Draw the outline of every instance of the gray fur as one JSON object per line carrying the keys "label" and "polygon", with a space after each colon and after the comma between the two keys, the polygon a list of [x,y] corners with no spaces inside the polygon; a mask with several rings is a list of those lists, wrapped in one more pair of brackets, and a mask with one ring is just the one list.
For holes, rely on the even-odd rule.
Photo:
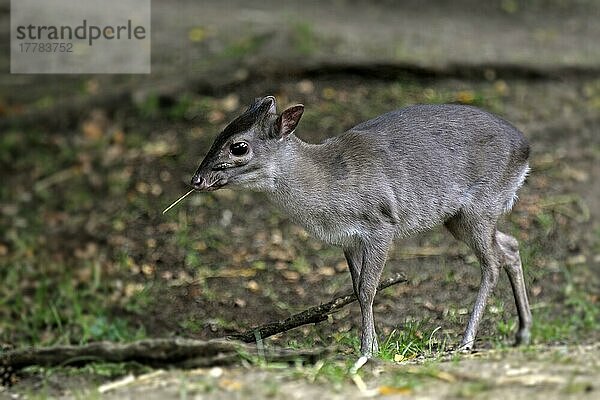
{"label": "gray fur", "polygon": [[[342,134],[317,145],[303,142],[292,133],[304,109],[297,105],[275,116],[275,99],[269,96],[259,100],[236,120],[248,121],[249,110],[256,122],[237,129],[231,125],[218,137],[191,182],[199,190],[213,190],[225,185],[264,192],[297,223],[319,239],[343,247],[362,312],[361,352],[369,356],[378,351],[372,306],[375,293],[391,243],[395,239],[444,224],[457,239],[465,241],[477,255],[482,267],[481,286],[461,346],[471,349],[488,297],[496,284],[500,268],[504,267],[511,281],[520,321],[517,342],[528,343],[530,334],[531,318],[516,239],[497,230],[496,223],[502,214],[510,210],[528,171],[529,144],[520,131],[499,117],[473,107],[458,105],[417,105],[390,112],[360,124]],[[250,147],[249,154],[236,158],[229,151],[229,144],[244,140]],[[213,169],[225,165],[230,167]]]}

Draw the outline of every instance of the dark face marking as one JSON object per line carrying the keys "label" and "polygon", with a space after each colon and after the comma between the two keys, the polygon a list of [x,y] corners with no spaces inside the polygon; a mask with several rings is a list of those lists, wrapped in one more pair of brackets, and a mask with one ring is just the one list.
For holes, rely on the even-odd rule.
{"label": "dark face marking", "polygon": [[225,146],[227,146],[227,152],[229,152],[229,143],[234,136],[255,129],[261,138],[263,132],[268,132],[268,122],[270,122],[270,115],[269,111],[273,106],[274,99],[271,97],[266,97],[257,100],[244,112],[227,125],[221,133],[217,137],[196,172],[196,176],[202,176],[215,166],[222,154]]}
{"label": "dark face marking", "polygon": [[260,129],[267,118],[269,109],[271,106],[271,102],[265,98],[263,98],[256,101],[243,113],[228,124],[215,140],[208,154],[210,155],[213,151],[220,151],[227,142],[234,136],[238,134],[249,130],[255,126],[259,127]]}

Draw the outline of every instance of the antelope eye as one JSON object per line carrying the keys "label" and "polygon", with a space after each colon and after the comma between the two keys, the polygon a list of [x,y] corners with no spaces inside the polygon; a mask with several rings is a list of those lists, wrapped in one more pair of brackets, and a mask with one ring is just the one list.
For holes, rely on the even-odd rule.
{"label": "antelope eye", "polygon": [[237,156],[242,156],[248,153],[248,148],[249,150],[248,144],[245,142],[237,142],[230,145],[230,151],[232,155]]}

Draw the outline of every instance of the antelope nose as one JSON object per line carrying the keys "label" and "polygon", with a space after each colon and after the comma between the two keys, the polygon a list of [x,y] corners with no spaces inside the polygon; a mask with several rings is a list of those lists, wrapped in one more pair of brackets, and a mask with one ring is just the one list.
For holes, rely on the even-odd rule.
{"label": "antelope nose", "polygon": [[203,188],[205,182],[204,178],[198,175],[194,175],[192,178],[191,182],[191,186],[195,189],[199,190]]}

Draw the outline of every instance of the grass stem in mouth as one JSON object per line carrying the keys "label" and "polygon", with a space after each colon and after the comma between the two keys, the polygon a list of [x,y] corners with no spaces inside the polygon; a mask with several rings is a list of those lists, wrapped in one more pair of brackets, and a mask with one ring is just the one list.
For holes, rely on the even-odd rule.
{"label": "grass stem in mouth", "polygon": [[186,197],[192,193],[196,189],[192,189],[190,190],[175,201],[168,207],[161,213],[164,214],[172,208]]}

